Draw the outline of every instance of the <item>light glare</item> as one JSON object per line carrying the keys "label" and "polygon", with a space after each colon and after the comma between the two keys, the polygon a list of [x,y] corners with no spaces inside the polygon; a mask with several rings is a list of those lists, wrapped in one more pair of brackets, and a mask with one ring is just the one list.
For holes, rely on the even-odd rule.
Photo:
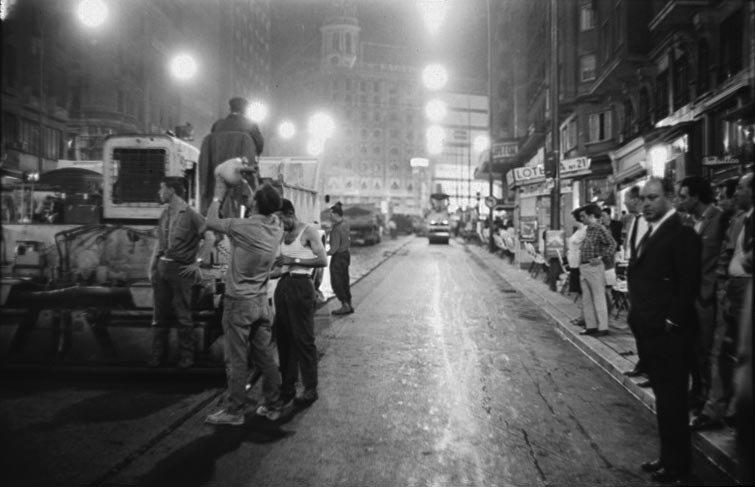
{"label": "light glare", "polygon": [[422,79],[425,87],[431,90],[439,90],[445,87],[448,81],[448,74],[446,68],[439,64],[430,64],[423,70]]}
{"label": "light glare", "polygon": [[108,6],[101,0],[82,0],[77,7],[77,16],[82,23],[89,28],[96,28],[104,23],[108,16]]}
{"label": "light glare", "polygon": [[331,116],[322,112],[318,112],[309,119],[308,126],[308,133],[317,139],[324,140],[329,138],[335,133],[335,122]]}
{"label": "light glare", "polygon": [[447,108],[446,103],[439,99],[435,99],[428,102],[425,109],[425,114],[428,119],[432,122],[437,123],[442,121],[446,116],[447,112]]}
{"label": "light glare", "polygon": [[171,62],[170,67],[171,73],[175,78],[183,81],[188,80],[194,77],[197,71],[197,64],[192,56],[186,53],[176,55]]}
{"label": "light glare", "polygon": [[490,144],[490,138],[486,135],[479,135],[474,138],[473,145],[473,150],[477,152],[482,152],[488,149]]}
{"label": "light glare", "polygon": [[251,102],[247,110],[247,117],[256,123],[260,123],[265,120],[268,114],[268,107],[262,101],[256,100]]}
{"label": "light glare", "polygon": [[278,135],[283,139],[289,139],[293,137],[296,133],[296,128],[293,122],[287,120],[280,123],[278,129]]}

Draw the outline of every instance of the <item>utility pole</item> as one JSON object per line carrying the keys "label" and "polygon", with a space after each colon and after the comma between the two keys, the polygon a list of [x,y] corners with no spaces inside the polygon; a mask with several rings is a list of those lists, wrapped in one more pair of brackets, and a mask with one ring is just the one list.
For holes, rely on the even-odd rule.
{"label": "utility pole", "polygon": [[[488,159],[488,172],[489,196],[494,196],[493,171],[493,146],[495,141],[493,134],[493,59],[492,33],[493,23],[491,12],[491,0],[486,0],[487,14],[487,39],[488,103],[488,125],[489,136]],[[489,224],[488,228],[489,238],[488,244],[490,253],[495,251],[495,245],[493,237],[493,205],[489,209]]]}
{"label": "utility pole", "polygon": [[554,186],[552,191],[551,200],[551,230],[557,230],[561,228],[560,216],[561,210],[560,151],[559,137],[560,133],[559,124],[559,62],[558,50],[559,46],[558,37],[558,0],[551,0],[550,5],[550,26],[551,44],[550,48],[551,54],[550,82],[551,116],[551,142]]}

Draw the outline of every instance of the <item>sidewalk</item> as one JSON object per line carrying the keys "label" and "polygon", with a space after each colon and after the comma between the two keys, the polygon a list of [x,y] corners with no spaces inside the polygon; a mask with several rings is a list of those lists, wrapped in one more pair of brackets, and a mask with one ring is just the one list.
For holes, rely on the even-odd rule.
{"label": "sidewalk", "polygon": [[[515,289],[539,306],[551,318],[565,338],[589,357],[652,411],[655,411],[655,398],[651,388],[641,388],[637,384],[645,378],[634,379],[624,376],[622,372],[633,369],[637,359],[635,342],[627,323],[627,311],[622,311],[617,320],[612,314],[609,325],[610,335],[603,337],[594,337],[578,335],[583,328],[569,324],[571,320],[579,317],[579,309],[572,296],[564,295],[551,291],[541,277],[533,279],[528,272],[489,252],[485,247],[477,245],[465,245],[467,251],[497,273]],[[728,427],[718,431],[693,432],[693,446],[697,450],[731,478],[736,478],[737,464],[735,449],[734,431]]]}

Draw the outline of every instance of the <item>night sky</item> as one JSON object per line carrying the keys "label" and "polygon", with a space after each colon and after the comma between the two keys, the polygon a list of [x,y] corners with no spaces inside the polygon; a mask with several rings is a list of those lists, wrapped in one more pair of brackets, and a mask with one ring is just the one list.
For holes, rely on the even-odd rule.
{"label": "night sky", "polygon": [[[459,72],[463,76],[485,79],[486,73],[486,16],[484,0],[448,0],[449,10],[446,20],[435,40],[431,42],[415,0],[357,0],[357,13],[361,29],[361,40],[406,46],[412,50],[421,64],[439,62],[445,64],[451,73]],[[319,56],[320,42],[319,28],[327,13],[328,0],[272,0],[273,73],[299,56]]]}

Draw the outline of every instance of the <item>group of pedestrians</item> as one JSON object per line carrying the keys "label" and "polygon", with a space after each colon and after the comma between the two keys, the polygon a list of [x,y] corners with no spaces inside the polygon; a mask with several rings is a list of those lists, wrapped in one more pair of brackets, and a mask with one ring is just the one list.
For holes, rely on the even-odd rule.
{"label": "group of pedestrians", "polygon": [[[742,341],[741,336],[751,336],[752,319],[746,300],[752,294],[752,244],[753,172],[746,172],[735,185],[721,185],[717,196],[710,181],[700,176],[689,176],[676,186],[667,179],[652,178],[643,186],[631,187],[623,200],[628,212],[628,227],[617,242],[618,228],[612,228],[607,214],[592,203],[571,212],[578,225],[568,240],[569,290],[582,296],[581,316],[571,322],[584,326],[583,335],[602,336],[609,334],[606,292],[606,272],[612,265],[617,246],[623,244],[629,302],[628,324],[636,340],[639,359],[633,370],[625,372],[627,376],[641,378],[640,386],[653,388],[661,447],[659,458],[641,466],[659,482],[680,482],[688,477],[691,458],[690,430],[716,429],[727,425],[735,427],[744,451],[752,452],[752,422],[751,339]],[[744,401],[735,402],[736,370],[746,361],[750,379],[737,381],[745,386]],[[743,477],[752,479],[751,468]]]}
{"label": "group of pedestrians", "polygon": [[[740,328],[752,330],[752,318],[743,318],[746,297],[752,292],[752,235],[753,173],[749,172],[740,177],[733,196],[734,207],[716,202],[711,182],[700,176],[688,176],[676,187],[666,179],[651,179],[641,188],[631,188],[627,198],[627,208],[634,217],[627,236],[628,259],[627,277],[630,305],[628,321],[637,343],[639,359],[634,369],[624,374],[634,377],[645,375],[655,395],[660,447],[659,458],[642,464],[642,469],[652,474],[653,480],[664,482],[683,482],[690,473],[691,451],[690,431],[723,427],[726,423],[737,428],[737,434],[752,447],[752,401],[742,410],[737,411],[735,405],[735,372],[739,360],[751,354],[752,343],[739,342]],[[714,346],[716,336],[721,337],[719,346]],[[751,398],[751,383],[747,395]]]}
{"label": "group of pedestrians", "polygon": [[[167,177],[161,184],[159,195],[165,206],[156,229],[157,241],[150,265],[150,276],[154,289],[155,305],[153,345],[149,366],[156,367],[163,363],[170,320],[176,317],[180,350],[179,368],[187,368],[193,365],[195,348],[191,313],[192,287],[201,282],[202,257],[208,255],[215,242],[215,235],[225,235],[230,242],[229,262],[225,275],[222,308],[223,349],[228,387],[222,408],[205,418],[207,423],[217,425],[242,425],[248,405],[247,390],[250,363],[262,378],[262,398],[256,406],[255,413],[275,421],[294,403],[309,405],[318,399],[317,352],[314,333],[314,314],[317,303],[314,275],[316,269],[328,265],[325,247],[316,227],[298,220],[292,201],[284,199],[271,184],[264,184],[241,202],[245,207],[246,217],[221,212],[221,205],[234,190],[221,176],[214,179],[211,202],[204,217],[188,205],[183,197],[185,181],[179,177]],[[353,314],[349,282],[349,232],[340,203],[330,208],[334,224],[328,253],[331,257],[331,283],[342,305],[334,314]],[[229,119],[242,117],[246,100],[235,98],[230,101],[232,113],[212,128],[249,131],[254,143],[261,145],[262,137],[256,126],[229,124]],[[270,306],[267,288],[271,278],[280,278],[274,293],[274,312]],[[298,395],[295,386],[300,376],[303,389]]]}

